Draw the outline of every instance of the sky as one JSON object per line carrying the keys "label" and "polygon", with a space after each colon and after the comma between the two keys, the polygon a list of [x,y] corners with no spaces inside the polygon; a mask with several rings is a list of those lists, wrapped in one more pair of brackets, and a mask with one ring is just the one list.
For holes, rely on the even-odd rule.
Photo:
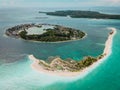
{"label": "sky", "polygon": [[89,7],[93,6],[91,7],[98,6],[120,6],[120,0],[0,0],[0,7]]}

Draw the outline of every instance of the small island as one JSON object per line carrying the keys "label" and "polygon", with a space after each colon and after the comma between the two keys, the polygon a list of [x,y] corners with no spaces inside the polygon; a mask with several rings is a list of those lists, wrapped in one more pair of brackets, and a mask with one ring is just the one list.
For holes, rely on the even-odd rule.
{"label": "small island", "polygon": [[77,61],[70,59],[63,60],[59,57],[55,57],[49,60],[51,61],[47,62],[46,62],[43,60],[36,59],[33,55],[29,55],[29,59],[32,60],[33,60],[33,61],[32,65],[31,65],[33,69],[37,70],[37,71],[45,73],[50,74],[61,76],[70,76],[85,75],[85,71],[86,73],[90,71],[96,67],[106,59],[111,53],[112,42],[113,38],[116,33],[116,29],[114,28],[108,28],[112,31],[109,34],[107,41],[106,41],[104,50],[102,54],[97,57],[87,56],[82,59],[84,60]]}
{"label": "small island", "polygon": [[90,18],[103,19],[120,19],[120,15],[104,14],[96,11],[89,11],[75,10],[64,10],[66,11],[62,11],[48,12],[41,12],[41,11],[38,13],[46,13],[47,15],[60,16],[68,16],[72,18]]}
{"label": "small island", "polygon": [[13,27],[6,30],[6,35],[12,37],[17,38],[21,38],[25,40],[39,41],[44,42],[57,42],[66,41],[77,40],[81,39],[86,35],[83,31],[67,27],[60,26],[60,25],[44,24],[21,24],[23,25],[18,25]]}

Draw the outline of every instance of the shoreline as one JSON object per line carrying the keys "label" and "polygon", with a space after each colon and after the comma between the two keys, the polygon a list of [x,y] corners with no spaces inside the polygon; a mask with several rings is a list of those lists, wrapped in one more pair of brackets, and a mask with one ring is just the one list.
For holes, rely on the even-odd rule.
{"label": "shoreline", "polygon": [[[28,56],[30,60],[33,60],[33,63],[31,65],[32,69],[33,69],[39,72],[49,74],[51,75],[64,76],[62,77],[67,76],[71,77],[76,76],[81,76],[82,77],[86,75],[98,66],[100,65],[98,64],[101,64],[112,52],[111,48],[112,49],[113,36],[114,37],[116,33],[116,29],[111,27],[112,28],[108,28],[110,31],[111,29],[111,32],[108,37],[108,38],[105,43],[105,47],[104,50],[102,54],[105,55],[105,56],[100,59],[99,60],[95,62],[91,65],[87,67],[86,67],[80,71],[76,72],[64,71],[59,71],[55,70],[57,71],[53,71],[45,70],[41,65],[40,67],[39,61],[39,59],[37,59],[32,55],[30,55]],[[44,62],[46,61],[41,60],[40,61]]]}
{"label": "shoreline", "polygon": [[[87,33],[84,33],[84,32],[80,30],[67,27],[59,25],[47,24],[42,23],[44,24],[38,24],[32,23],[34,24],[25,24],[17,25],[13,27],[7,29],[5,32],[6,35],[12,38],[20,39],[25,41],[32,42],[48,43],[61,43],[66,42],[75,41],[83,39],[87,36]],[[31,33],[33,34],[27,34],[30,33],[29,29],[34,27],[41,28],[44,26],[42,25],[46,25],[54,27],[51,29],[54,30],[54,38],[57,38],[57,40],[52,40],[53,38],[50,40],[48,39],[52,36],[50,36],[50,32],[48,31],[49,27],[45,29],[44,27],[43,30],[45,32],[43,32],[39,34]],[[30,35],[36,35],[36,38],[33,38],[35,37]],[[46,39],[46,35],[48,36]],[[70,33],[72,32],[73,34]],[[58,29],[55,29],[56,28]]]}
{"label": "shoreline", "polygon": [[[37,41],[31,40],[27,40],[20,38],[16,38],[12,37],[10,38],[15,39],[18,40],[16,39],[21,40],[28,42],[30,42],[33,43],[31,42],[36,43],[46,43],[51,44],[64,43],[72,42],[82,40],[86,38],[87,38],[87,33],[85,33],[85,36],[79,39],[71,40],[62,41],[52,42],[47,42]],[[3,36],[7,38],[9,37],[9,35],[8,37],[5,33]]]}

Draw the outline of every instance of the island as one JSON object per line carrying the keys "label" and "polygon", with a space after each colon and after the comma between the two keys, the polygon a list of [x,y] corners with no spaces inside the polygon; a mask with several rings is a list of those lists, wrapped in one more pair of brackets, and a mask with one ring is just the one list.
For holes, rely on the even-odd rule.
{"label": "island", "polygon": [[48,24],[20,24],[22,25],[18,25],[7,29],[5,33],[7,34],[5,35],[15,38],[21,38],[25,40],[37,41],[46,42],[60,42],[65,41],[78,40],[83,39],[81,38],[85,37],[86,33],[83,32],[83,31],[71,28],[58,25]]}
{"label": "island", "polygon": [[120,19],[120,15],[104,14],[96,11],[89,11],[75,10],[65,10],[61,11],[49,12],[43,12],[39,11],[39,13],[46,13],[47,15],[60,16],[68,16],[72,18],[90,18],[103,19]]}
{"label": "island", "polygon": [[59,57],[55,57],[48,62],[43,61],[45,60],[40,60],[36,58],[32,55],[29,55],[29,59],[34,61],[33,62],[31,65],[32,68],[37,71],[40,72],[54,75],[63,76],[68,76],[66,77],[70,76],[85,75],[85,73],[89,72],[90,71],[100,64],[101,63],[111,54],[111,50],[113,38],[116,33],[116,29],[114,28],[108,28],[112,31],[109,34],[108,39],[106,41],[104,50],[102,54],[97,57],[87,56],[82,59],[84,60],[76,61],[71,59],[63,60]]}

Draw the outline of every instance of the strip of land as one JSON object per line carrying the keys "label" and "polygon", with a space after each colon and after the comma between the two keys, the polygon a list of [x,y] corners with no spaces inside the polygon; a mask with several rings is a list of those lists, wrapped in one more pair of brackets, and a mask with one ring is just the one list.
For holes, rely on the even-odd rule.
{"label": "strip of land", "polygon": [[47,15],[58,16],[68,16],[72,18],[90,18],[103,19],[120,19],[120,15],[118,15],[106,14],[95,11],[89,11],[75,10],[63,10],[65,11],[61,11],[49,12],[38,12],[41,13],[46,13]]}
{"label": "strip of land", "polygon": [[[43,60],[36,59],[33,55],[29,55],[29,59],[34,61],[33,62],[31,65],[31,66],[33,69],[38,71],[39,72],[53,75],[62,76],[79,76],[77,75],[83,76],[91,71],[95,68],[101,63],[111,54],[112,50],[111,51],[112,46],[113,38],[116,33],[116,29],[114,28],[108,28],[112,31],[109,34],[108,39],[106,41],[104,50],[102,55],[98,56],[97,58],[89,57],[88,58],[81,61],[77,62],[73,60],[65,61],[58,57],[53,59],[50,63],[47,63]],[[78,65],[80,66],[77,66]],[[79,67],[81,68],[78,68]]]}

